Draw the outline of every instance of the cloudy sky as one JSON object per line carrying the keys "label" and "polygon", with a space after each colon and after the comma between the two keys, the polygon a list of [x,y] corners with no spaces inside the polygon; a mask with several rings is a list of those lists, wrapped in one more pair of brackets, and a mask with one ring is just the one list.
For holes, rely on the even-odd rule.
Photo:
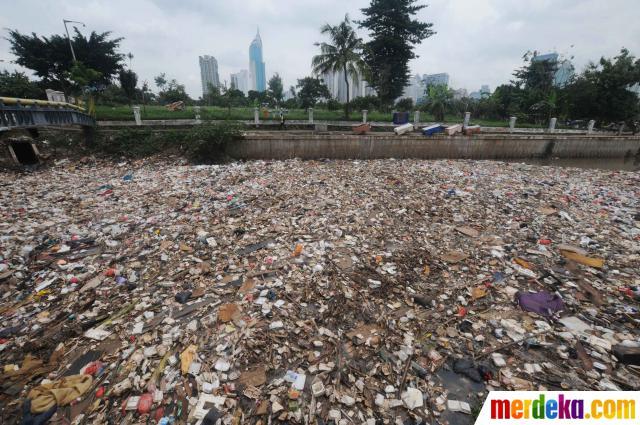
{"label": "cloudy sky", "polygon": [[[162,72],[184,84],[192,97],[201,96],[198,55],[208,54],[217,57],[221,81],[230,81],[230,73],[248,68],[248,47],[259,25],[263,43],[267,78],[276,72],[282,75],[286,89],[298,78],[309,75],[311,58],[318,50],[312,43],[322,40],[318,29],[325,23],[338,23],[347,12],[353,20],[361,17],[360,9],[368,4],[368,0],[57,0],[1,0],[0,27],[6,35],[6,28],[46,35],[64,32],[62,18],[85,22],[87,31],[112,31],[115,36],[124,37],[120,50],[134,53],[133,68],[143,81],[153,82],[153,77]],[[422,0],[428,7],[419,12],[419,19],[433,23],[437,33],[415,48],[419,57],[409,64],[413,73],[449,72],[451,87],[476,90],[484,83],[492,87],[508,81],[513,70],[521,65],[521,57],[526,50],[553,51],[572,57],[577,70],[603,55],[612,57],[623,46],[640,56],[640,0]],[[14,69],[7,40],[1,38],[0,46],[0,69]],[[363,38],[367,37],[365,30],[358,30]]]}

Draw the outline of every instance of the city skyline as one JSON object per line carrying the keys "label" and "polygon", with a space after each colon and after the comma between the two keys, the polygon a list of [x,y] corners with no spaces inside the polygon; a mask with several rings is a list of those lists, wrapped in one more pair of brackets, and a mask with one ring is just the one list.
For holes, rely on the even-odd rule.
{"label": "city skyline", "polygon": [[[201,97],[202,89],[197,57],[204,54],[213,54],[218,61],[219,75],[228,82],[230,74],[247,68],[247,49],[259,24],[263,42],[263,55],[267,62],[266,79],[278,72],[285,88],[296,84],[297,80],[311,74],[311,59],[319,50],[312,44],[323,39],[319,29],[324,23],[337,24],[347,12],[353,21],[363,18],[360,9],[368,5],[369,0],[311,0],[303,2],[266,0],[252,1],[249,7],[240,10],[232,4],[216,1],[184,0],[179,6],[165,0],[130,2],[115,0],[109,3],[91,2],[25,0],[7,4],[0,17],[0,26],[38,35],[64,34],[63,18],[83,21],[87,26],[78,28],[85,33],[111,31],[115,37],[123,37],[121,53],[134,53],[132,69],[157,92],[152,80],[161,72],[185,85],[188,93],[195,98]],[[484,83],[494,87],[512,80],[513,71],[522,66],[522,56],[526,51],[557,52],[572,59],[576,72],[580,72],[588,62],[615,56],[623,46],[640,55],[640,28],[633,19],[640,9],[640,3],[621,0],[612,0],[606,4],[593,0],[578,2],[571,0],[509,2],[505,0],[487,0],[469,1],[423,0],[429,6],[418,13],[418,18],[433,23],[436,34],[415,48],[418,57],[409,63],[412,74],[447,72],[451,75],[450,86],[475,91]],[[0,36],[0,69],[29,71],[10,63],[9,42]],[[602,34],[592,28],[603,26],[611,29]],[[366,31],[357,28],[358,35],[367,40]],[[115,10],[128,10],[126,18]],[[626,11],[620,14],[609,13],[615,9]]]}

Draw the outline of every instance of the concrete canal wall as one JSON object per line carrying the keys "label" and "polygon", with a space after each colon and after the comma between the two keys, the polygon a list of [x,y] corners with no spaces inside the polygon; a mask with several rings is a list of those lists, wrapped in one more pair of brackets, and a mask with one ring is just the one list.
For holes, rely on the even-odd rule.
{"label": "concrete canal wall", "polygon": [[569,135],[559,134],[528,135],[520,134],[480,134],[472,136],[449,136],[439,135],[430,137],[414,134],[398,136],[388,134],[348,135],[302,133],[290,134],[283,132],[274,133],[254,132],[247,133],[244,140],[231,144],[227,150],[232,157],[243,159],[285,159],[290,158],[313,159],[327,158],[336,159],[412,158],[429,159],[508,159],[558,157],[563,158],[610,158],[640,155],[640,136]]}

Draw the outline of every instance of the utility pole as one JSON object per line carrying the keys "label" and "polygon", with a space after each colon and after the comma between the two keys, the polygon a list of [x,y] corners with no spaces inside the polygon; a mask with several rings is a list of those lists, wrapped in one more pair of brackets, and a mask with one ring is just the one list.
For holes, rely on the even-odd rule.
{"label": "utility pole", "polygon": [[63,21],[69,44],[72,56],[74,62],[76,62],[76,58],[74,50],[72,44],[67,26],[67,23],[75,23],[82,24],[83,27],[87,26],[82,22],[69,20],[63,19]]}

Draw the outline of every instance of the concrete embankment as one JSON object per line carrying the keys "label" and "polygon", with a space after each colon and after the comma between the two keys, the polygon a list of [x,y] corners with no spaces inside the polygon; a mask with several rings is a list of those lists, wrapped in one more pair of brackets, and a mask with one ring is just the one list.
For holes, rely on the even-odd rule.
{"label": "concrete embankment", "polygon": [[611,158],[640,155],[640,136],[578,135],[556,134],[481,134],[470,136],[450,136],[439,135],[430,137],[414,134],[399,136],[388,134],[351,135],[273,132],[251,132],[246,134],[244,140],[231,144],[228,148],[228,153],[235,158],[246,159],[285,159],[290,158],[313,159],[327,158],[336,159],[412,158],[429,159],[506,159],[555,157],[564,158]]}

